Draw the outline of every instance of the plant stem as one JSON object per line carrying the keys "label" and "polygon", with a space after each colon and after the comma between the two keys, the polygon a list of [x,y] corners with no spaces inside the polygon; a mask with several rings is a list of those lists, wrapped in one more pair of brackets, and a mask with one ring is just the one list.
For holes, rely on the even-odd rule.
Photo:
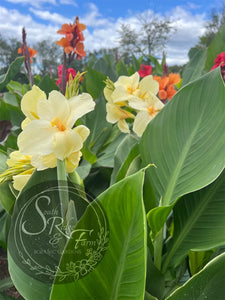
{"label": "plant stem", "polygon": [[62,161],[58,159],[57,162],[57,177],[58,181],[59,197],[60,201],[61,215],[64,220],[67,212],[69,201],[69,196],[67,182],[67,175],[66,173],[64,161]]}
{"label": "plant stem", "polygon": [[63,61],[62,76],[62,91],[63,95],[65,95],[66,87],[66,54],[67,53],[63,52]]}
{"label": "plant stem", "polygon": [[163,232],[164,228],[161,228],[161,229],[158,234],[155,240],[154,245],[154,263],[158,270],[161,270],[162,259],[162,255],[163,239]]}

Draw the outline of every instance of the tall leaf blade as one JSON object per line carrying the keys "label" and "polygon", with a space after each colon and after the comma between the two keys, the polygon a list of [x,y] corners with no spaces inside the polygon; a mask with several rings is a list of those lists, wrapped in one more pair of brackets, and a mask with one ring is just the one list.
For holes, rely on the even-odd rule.
{"label": "tall leaf blade", "polygon": [[164,269],[170,263],[175,267],[180,263],[181,259],[185,257],[190,250],[202,251],[211,249],[225,244],[225,170],[217,179],[217,180],[208,186],[196,192],[188,194],[181,198],[174,208],[174,234],[170,244],[169,250],[165,260]]}
{"label": "tall leaf blade", "polygon": [[[100,262],[90,273],[76,281],[59,284],[54,284],[51,296],[51,300],[71,299],[75,294],[78,299],[100,299],[98,300],[113,299],[144,299],[144,292],[146,268],[146,227],[144,209],[142,197],[142,190],[144,175],[143,170],[127,178],[112,186],[102,194],[99,197],[98,201],[107,216],[109,229],[109,243],[103,258]],[[74,244],[69,241],[61,261],[59,268],[63,268],[66,263],[66,255],[74,248]],[[90,206],[81,222],[87,226],[90,218]]]}
{"label": "tall leaf blade", "polygon": [[225,277],[225,252],[214,259],[205,266],[200,272],[195,275],[182,286],[173,292],[174,293],[165,299],[168,300],[197,300],[195,299],[202,300],[208,299],[211,300],[216,299],[220,300],[225,299],[224,279]]}
{"label": "tall leaf blade", "polygon": [[225,88],[220,74],[220,70],[216,69],[181,89],[156,117],[151,121],[142,138],[140,144],[140,152],[144,165],[151,163],[155,164],[156,168],[152,168],[147,171],[148,179],[151,183],[155,192],[158,202],[162,197],[162,206],[174,204],[178,197],[190,192],[200,189],[215,180],[222,171],[225,165],[225,158],[224,154],[225,148]]}

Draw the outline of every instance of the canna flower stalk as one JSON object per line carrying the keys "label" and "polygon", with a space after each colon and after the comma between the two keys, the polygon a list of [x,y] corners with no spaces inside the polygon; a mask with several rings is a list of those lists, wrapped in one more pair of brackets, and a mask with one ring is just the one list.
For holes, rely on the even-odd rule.
{"label": "canna flower stalk", "polygon": [[33,78],[31,70],[31,66],[32,60],[31,58],[35,56],[38,52],[35,50],[27,46],[26,41],[26,32],[24,27],[22,30],[22,44],[20,48],[18,50],[18,54],[23,54],[21,55],[25,56],[25,67],[28,73],[28,75],[31,88],[33,84]]}
{"label": "canna flower stalk", "polygon": [[[63,48],[64,52],[63,53],[63,59],[62,78],[61,76],[62,82],[62,91],[65,96],[66,84],[66,70],[70,64],[73,60],[75,58],[79,60],[86,56],[86,52],[84,50],[84,43],[83,45],[84,38],[83,33],[82,31],[86,29],[86,25],[81,23],[79,23],[79,19],[77,16],[73,24],[63,24],[59,30],[56,32],[59,34],[66,35],[60,40],[55,43]],[[68,60],[67,58],[68,55]]]}

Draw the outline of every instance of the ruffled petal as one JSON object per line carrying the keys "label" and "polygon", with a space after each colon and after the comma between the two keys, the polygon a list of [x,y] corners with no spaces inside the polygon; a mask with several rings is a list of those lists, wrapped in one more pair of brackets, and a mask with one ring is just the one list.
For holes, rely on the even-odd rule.
{"label": "ruffled petal", "polygon": [[121,131],[121,132],[128,133],[130,132],[129,127],[126,121],[124,120],[119,120],[118,125],[118,126]]}
{"label": "ruffled petal", "polygon": [[67,121],[67,128],[72,128],[72,127],[76,121],[77,120],[84,115],[93,110],[95,106],[95,102],[94,102],[92,97],[87,93],[83,93],[68,100],[67,100],[69,104],[70,108],[70,114]]}
{"label": "ruffled petal", "polygon": [[58,159],[63,160],[67,157],[73,152],[77,152],[78,151],[82,148],[83,144],[81,136],[75,131],[71,129],[69,129],[65,131],[59,131],[54,135],[54,139],[52,143],[52,149]]}
{"label": "ruffled petal", "polygon": [[18,146],[22,154],[29,155],[37,154],[42,155],[50,154],[52,152],[52,143],[54,135],[58,130],[57,128],[51,126],[51,123],[47,121],[41,120],[34,120],[24,128],[24,130],[19,134],[18,139]]}
{"label": "ruffled petal", "polygon": [[73,130],[79,134],[83,142],[86,140],[90,133],[90,131],[86,126],[82,125],[75,127]]}
{"label": "ruffled petal", "polygon": [[155,80],[154,80],[152,75],[151,75],[144,77],[141,81],[139,85],[139,86],[141,90],[141,91],[149,93],[147,92],[149,92],[154,94],[155,96],[158,92],[159,88],[159,83]]}
{"label": "ruffled petal", "polygon": [[53,92],[50,92],[48,100],[46,100],[42,99],[38,101],[37,108],[38,116],[42,119],[47,120],[51,122],[53,118],[58,118],[65,126],[70,113],[70,109],[68,101],[60,92],[56,91],[51,91]]}
{"label": "ruffled petal", "polygon": [[119,86],[130,87],[134,90],[137,89],[139,83],[140,77],[138,73],[139,72],[134,73],[133,75],[129,76],[120,76],[116,82],[114,84],[116,88]]}
{"label": "ruffled petal", "polygon": [[31,120],[33,120],[38,119],[37,110],[37,104],[40,99],[46,99],[46,95],[40,88],[35,85],[33,85],[32,90],[27,92],[23,97],[21,101],[21,109],[22,111],[25,115],[27,117]]}
{"label": "ruffled petal", "polygon": [[65,163],[66,171],[67,173],[71,173],[78,167],[80,159],[82,155],[82,154],[79,150],[78,152],[74,152],[72,153],[66,158]]}
{"label": "ruffled petal", "polygon": [[140,137],[141,137],[144,131],[148,124],[151,120],[152,118],[149,114],[148,112],[144,111],[140,111],[137,115],[134,121],[133,126],[133,131]]}

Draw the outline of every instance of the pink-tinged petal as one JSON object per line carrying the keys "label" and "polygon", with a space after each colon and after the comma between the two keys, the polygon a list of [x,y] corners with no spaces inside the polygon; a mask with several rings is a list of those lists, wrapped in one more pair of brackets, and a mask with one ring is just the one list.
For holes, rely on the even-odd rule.
{"label": "pink-tinged petal", "polygon": [[148,124],[151,120],[152,118],[149,114],[148,112],[144,111],[140,111],[137,115],[134,121],[133,126],[133,131],[140,137],[141,137]]}
{"label": "pink-tinged petal", "polygon": [[59,131],[54,135],[54,139],[52,143],[52,147],[53,151],[58,159],[63,160],[67,157],[73,152],[76,152],[80,150],[83,146],[83,144],[81,136],[75,131],[71,129],[69,129],[65,131]]}
{"label": "pink-tinged petal", "polygon": [[52,151],[52,143],[54,135],[58,130],[57,128],[51,126],[51,123],[47,121],[41,120],[34,120],[25,127],[23,131],[19,134],[18,139],[18,146],[21,153],[27,155],[38,155],[36,154],[42,155],[46,155],[51,153]]}
{"label": "pink-tinged petal", "polygon": [[32,90],[27,92],[23,97],[21,101],[21,109],[22,111],[25,115],[27,117],[31,120],[33,120],[38,119],[37,110],[37,104],[40,99],[46,99],[46,94],[38,87],[34,85],[32,88]]}
{"label": "pink-tinged petal", "polygon": [[70,114],[67,121],[67,128],[72,128],[75,122],[84,115],[93,110],[94,110],[95,104],[92,97],[87,93],[83,93],[68,100],[67,100],[69,104],[70,108]]}
{"label": "pink-tinged petal", "polygon": [[60,92],[56,91],[51,91],[53,92],[50,92],[48,100],[40,100],[37,105],[37,111],[40,118],[40,119],[47,120],[51,122],[53,118],[57,118],[65,125],[69,116],[70,112],[70,109],[68,101]]}
{"label": "pink-tinged petal", "polygon": [[76,127],[72,130],[76,132],[80,135],[80,136],[83,142],[86,140],[90,133],[90,131],[86,126],[82,125]]}

